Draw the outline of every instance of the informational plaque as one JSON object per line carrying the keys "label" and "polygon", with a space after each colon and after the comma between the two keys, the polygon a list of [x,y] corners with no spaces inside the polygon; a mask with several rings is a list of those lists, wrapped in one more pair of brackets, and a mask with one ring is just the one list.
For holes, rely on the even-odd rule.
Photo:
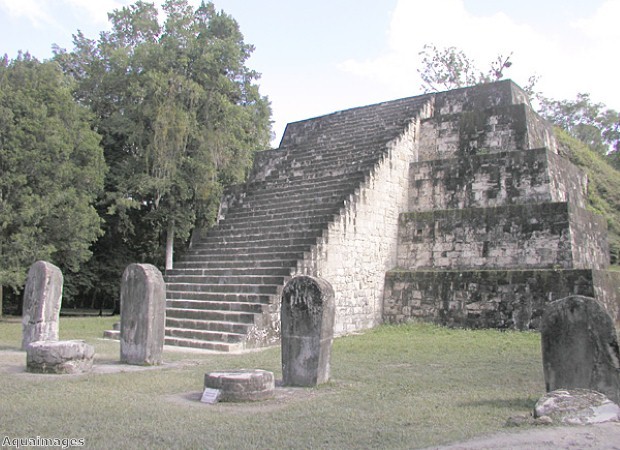
{"label": "informational plaque", "polygon": [[201,398],[201,402],[204,403],[210,404],[214,404],[218,403],[219,400],[221,395],[221,391],[217,389],[207,388],[205,388]]}

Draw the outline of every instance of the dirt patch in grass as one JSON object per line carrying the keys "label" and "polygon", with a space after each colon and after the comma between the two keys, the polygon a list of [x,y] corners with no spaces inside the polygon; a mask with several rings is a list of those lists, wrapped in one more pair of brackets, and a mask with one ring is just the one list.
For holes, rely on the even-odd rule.
{"label": "dirt patch in grass", "polygon": [[552,449],[573,450],[582,449],[615,450],[620,449],[620,423],[606,423],[597,425],[561,427],[546,427],[538,429],[530,429],[514,432],[503,432],[470,441],[432,448],[439,450],[470,450],[503,449],[525,450],[538,449]]}
{"label": "dirt patch in grass", "polygon": [[292,404],[334,394],[339,388],[332,384],[330,388],[323,388],[319,389],[276,386],[273,398],[261,401],[253,402],[220,402],[216,404],[209,404],[201,403],[202,391],[196,391],[188,392],[166,396],[166,400],[176,404],[191,407],[211,408],[215,412],[237,413],[243,415],[248,414],[272,412],[282,409]]}
{"label": "dirt patch in grass", "polygon": [[[144,366],[124,364],[119,361],[108,358],[98,358],[96,354],[92,370],[89,374],[105,374],[131,372],[176,369],[197,366],[199,362],[191,360],[168,362],[155,366]],[[61,375],[53,374],[38,374],[26,372],[26,351],[0,349],[0,373],[13,374],[23,374],[24,377],[34,378],[38,377],[47,379],[52,378],[77,377],[87,375],[86,373],[82,374],[65,374]]]}

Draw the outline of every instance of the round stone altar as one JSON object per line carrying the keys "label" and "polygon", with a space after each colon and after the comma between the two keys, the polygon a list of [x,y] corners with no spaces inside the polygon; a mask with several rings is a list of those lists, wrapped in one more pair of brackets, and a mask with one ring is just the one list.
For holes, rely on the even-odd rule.
{"label": "round stone altar", "polygon": [[248,402],[265,400],[274,397],[275,381],[273,372],[257,369],[250,370],[243,369],[239,370],[223,371],[206,373],[204,380],[204,387],[221,391],[220,401],[225,402]]}
{"label": "round stone altar", "polygon": [[66,374],[72,374],[90,372],[92,368],[95,351],[94,347],[80,340],[71,340],[67,341],[38,341],[32,342],[26,346],[27,362],[27,371],[37,373]]}

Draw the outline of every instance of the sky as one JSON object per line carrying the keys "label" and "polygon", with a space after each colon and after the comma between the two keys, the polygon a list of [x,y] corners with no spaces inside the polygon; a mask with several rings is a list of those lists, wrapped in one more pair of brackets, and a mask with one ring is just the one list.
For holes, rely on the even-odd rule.
{"label": "sky", "polygon": [[[425,44],[433,44],[440,48],[452,46],[464,51],[482,71],[499,55],[511,55],[512,66],[504,75],[524,86],[531,75],[539,76],[537,90],[554,99],[575,99],[578,93],[589,93],[592,99],[620,111],[620,90],[618,86],[620,34],[620,0],[265,0],[212,0],[217,9],[224,11],[237,20],[246,43],[254,45],[255,50],[247,65],[261,74],[260,91],[270,99],[273,111],[274,131],[273,145],[277,146],[287,123],[305,119],[357,106],[422,94],[421,82],[417,70],[421,67],[419,54]],[[28,51],[40,61],[52,57],[52,43],[68,50],[72,49],[72,35],[79,29],[88,37],[96,39],[100,31],[109,29],[106,12],[131,4],[132,0],[0,0],[0,53],[14,58],[19,50]],[[195,6],[201,0],[189,0]]]}

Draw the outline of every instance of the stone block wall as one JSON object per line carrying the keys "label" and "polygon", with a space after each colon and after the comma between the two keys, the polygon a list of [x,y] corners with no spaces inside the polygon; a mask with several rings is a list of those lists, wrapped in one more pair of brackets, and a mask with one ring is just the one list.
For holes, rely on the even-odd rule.
{"label": "stone block wall", "polygon": [[403,214],[400,221],[398,259],[400,268],[416,269],[499,268],[519,267],[524,268],[549,268],[554,267],[573,268],[570,234],[570,226],[566,203],[556,203],[544,205],[517,205],[508,207],[443,210]]}
{"label": "stone block wall", "polygon": [[414,120],[403,135],[391,144],[388,153],[356,192],[345,204],[339,215],[330,224],[320,240],[298,265],[297,273],[315,276],[329,280],[335,291],[336,315],[334,329],[336,335],[373,327],[382,322],[383,310],[383,292],[385,272],[395,266],[399,215],[406,209],[409,165],[417,151],[416,135],[419,131],[419,120]]}
{"label": "stone block wall", "polygon": [[546,147],[557,153],[557,148],[550,125],[530,114],[529,106],[522,104],[512,105],[497,106],[491,109],[467,110],[447,115],[437,115],[422,122],[421,131],[421,141],[419,157],[420,161],[461,157],[479,154],[532,149],[530,148]]}
{"label": "stone block wall", "polygon": [[606,224],[601,218],[587,211],[587,178],[584,173],[558,154],[552,128],[531,109],[523,92],[511,84],[497,83],[467,92],[460,90],[437,94],[434,115],[421,123],[419,160],[411,164],[409,211],[400,217],[398,268],[387,273],[385,282],[384,321],[398,322],[419,318],[447,325],[523,329],[537,328],[545,302],[576,294],[596,297],[620,323],[618,290],[620,275],[605,271],[609,264]]}
{"label": "stone block wall", "polygon": [[560,157],[544,148],[531,150],[476,155],[466,158],[455,158],[416,162],[411,164],[409,211],[424,211],[429,210],[500,206],[504,205],[566,201],[570,198],[572,202],[584,207],[587,187],[587,178],[583,172]]}
{"label": "stone block wall", "polygon": [[492,270],[470,271],[391,271],[386,275],[384,318],[387,323],[398,323],[415,318],[432,321],[446,325],[479,328],[539,329],[545,303],[572,295],[594,296],[618,317],[618,288],[620,281],[620,273],[578,269],[574,270]]}
{"label": "stone block wall", "polygon": [[505,268],[604,268],[608,266],[605,238],[606,226],[600,218],[584,210],[572,208],[566,202],[558,203],[515,205],[501,207],[456,209],[405,213],[400,216],[398,255],[398,267],[410,269]]}
{"label": "stone block wall", "polygon": [[575,206],[571,203],[568,203],[571,225],[571,247],[572,251],[573,267],[578,268],[605,269],[609,268],[609,248],[607,238],[607,224],[603,217],[592,213],[586,209]]}

